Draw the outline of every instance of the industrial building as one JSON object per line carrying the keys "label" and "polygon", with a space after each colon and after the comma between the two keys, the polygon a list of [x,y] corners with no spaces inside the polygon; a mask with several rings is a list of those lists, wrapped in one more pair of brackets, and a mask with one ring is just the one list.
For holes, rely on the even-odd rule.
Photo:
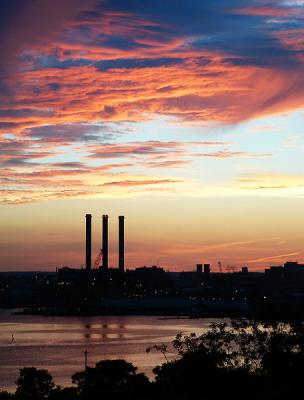
{"label": "industrial building", "polygon": [[239,271],[223,267],[219,261],[217,268],[213,268],[209,263],[199,263],[189,272],[169,272],[158,266],[125,269],[125,217],[121,215],[118,219],[118,239],[117,262],[114,268],[109,265],[109,215],[102,215],[100,220],[101,226],[100,249],[96,257],[92,259],[92,227],[93,219],[91,214],[85,214],[85,268],[73,268],[65,267],[56,269],[56,273],[6,273],[0,274],[0,306],[28,307],[33,312],[64,315],[115,314],[137,313],[142,314],[214,316],[228,316],[273,315],[285,313],[304,316],[304,265],[296,262],[287,262],[282,266],[273,266],[262,272],[250,272],[246,266]]}

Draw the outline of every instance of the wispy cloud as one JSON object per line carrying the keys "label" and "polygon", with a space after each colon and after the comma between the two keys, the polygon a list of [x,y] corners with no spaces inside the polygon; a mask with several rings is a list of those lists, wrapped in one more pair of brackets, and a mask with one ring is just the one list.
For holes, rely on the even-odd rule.
{"label": "wispy cloud", "polygon": [[247,261],[249,264],[260,263],[268,263],[272,261],[281,262],[285,262],[288,257],[292,257],[293,258],[301,254],[301,252],[289,252],[291,253],[286,253],[277,255],[277,254],[271,256],[258,258]]}
{"label": "wispy cloud", "polygon": [[[303,66],[303,9],[298,3],[251,0],[237,0],[230,4],[222,0],[210,2],[186,1],[177,5],[172,1],[155,0],[149,3],[136,0],[129,2],[68,0],[64,2],[45,0],[43,5],[26,0],[24,13],[15,1],[0,5],[1,54],[0,79],[0,101],[1,167],[10,171],[0,176],[12,188],[14,184],[26,188],[31,185],[41,189],[52,184],[51,179],[58,176],[70,188],[77,190],[85,186],[89,189],[106,181],[117,182],[112,174],[126,172],[121,181],[131,181],[144,168],[148,181],[158,180],[157,170],[164,180],[173,178],[163,175],[169,167],[177,175],[196,159],[239,159],[272,158],[272,153],[236,149],[233,144],[217,138],[187,142],[174,134],[172,140],[152,140],[161,137],[157,131],[147,139],[146,134],[138,132],[133,140],[131,125],[163,117],[185,126],[191,124],[230,125],[252,119],[302,107],[304,99]],[[248,189],[283,188],[286,184],[279,182],[253,182]],[[210,147],[210,151],[200,150]]]}
{"label": "wispy cloud", "polygon": [[[28,5],[27,13],[19,13],[18,5],[2,6],[2,17],[5,21],[2,26],[4,40],[2,44],[3,65],[18,64],[18,69],[12,67],[13,77],[7,69],[5,83],[16,95],[2,111],[5,123],[12,124],[18,121],[19,129],[48,124],[56,125],[79,122],[94,123],[101,120],[115,121],[144,119],[150,113],[173,115],[185,120],[234,122],[265,114],[301,106],[303,101],[302,66],[302,50],[299,38],[303,20],[302,8],[297,4],[238,0],[229,6],[222,0],[202,5],[193,0],[179,6],[173,14],[171,1],[163,4],[158,0],[144,9],[140,2],[124,3],[88,1],[85,5],[80,1],[67,1],[65,5],[47,1],[45,7]],[[25,34],[18,28],[25,25],[31,27]],[[241,35],[246,27],[246,39]]]}
{"label": "wispy cloud", "polygon": [[263,173],[259,174],[252,174],[241,177],[239,181],[241,185],[242,189],[255,191],[280,190],[295,189],[304,187],[304,176],[298,175],[293,175],[269,173]]}
{"label": "wispy cloud", "polygon": [[253,153],[241,151],[232,151],[228,150],[224,149],[226,150],[221,150],[216,152],[210,153],[195,154],[194,156],[200,158],[216,158],[220,159],[233,158],[263,158],[272,157],[272,154],[263,154]]}
{"label": "wispy cloud", "polygon": [[131,156],[151,155],[168,154],[168,152],[176,154],[182,154],[184,151],[184,147],[183,143],[173,142],[149,141],[143,142],[135,142],[123,144],[114,144],[106,143],[102,145],[96,146],[92,146],[88,148],[91,152],[90,157],[97,158],[113,158]]}
{"label": "wispy cloud", "polygon": [[23,137],[35,140],[35,142],[50,143],[54,143],[62,145],[69,144],[76,142],[108,141],[114,138],[120,134],[119,128],[113,129],[115,128],[103,124],[75,123],[71,123],[69,124],[64,124],[44,125],[25,129],[22,133]]}
{"label": "wispy cloud", "polygon": [[34,146],[29,146],[27,142],[23,140],[0,140],[0,164],[2,167],[9,166],[17,166],[28,165],[29,163],[33,163],[37,160],[49,157],[54,156],[56,153],[33,147]]}
{"label": "wispy cloud", "polygon": [[101,185],[104,186],[121,187],[136,186],[140,186],[166,184],[177,183],[181,182],[181,181],[170,179],[161,179],[157,180],[131,180],[117,181],[107,182]]}

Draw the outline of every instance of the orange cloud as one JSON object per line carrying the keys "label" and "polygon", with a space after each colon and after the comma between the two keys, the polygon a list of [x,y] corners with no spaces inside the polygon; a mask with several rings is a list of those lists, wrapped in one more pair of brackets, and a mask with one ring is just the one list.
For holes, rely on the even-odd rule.
{"label": "orange cloud", "polygon": [[139,186],[154,185],[165,184],[178,183],[182,181],[170,179],[161,179],[159,180],[129,180],[119,181],[107,182],[101,185],[104,186],[122,187],[135,186]]}
{"label": "orange cloud", "polygon": [[[187,61],[178,65],[165,67],[122,69],[106,71],[99,71],[90,66],[72,67],[63,70],[54,68],[28,72],[19,77],[20,82],[17,96],[10,109],[17,111],[22,103],[28,104],[28,116],[21,114],[17,117],[6,116],[2,105],[2,131],[20,134],[30,129],[44,125],[94,123],[102,121],[142,121],[156,114],[172,116],[189,121],[215,121],[225,123],[232,123],[268,114],[281,112],[303,106],[304,90],[301,70],[290,75],[288,71],[284,71],[248,66],[236,66],[220,60],[214,60],[202,70],[200,66]],[[34,95],[36,84],[41,88],[39,98]],[[58,88],[55,93],[49,88],[50,84],[57,84]],[[49,113],[36,113],[37,109],[49,110]],[[271,86],[267,85],[271,81]]]}

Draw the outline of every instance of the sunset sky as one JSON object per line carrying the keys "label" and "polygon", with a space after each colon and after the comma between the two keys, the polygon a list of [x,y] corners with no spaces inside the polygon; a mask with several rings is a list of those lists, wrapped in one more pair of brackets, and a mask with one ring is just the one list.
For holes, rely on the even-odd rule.
{"label": "sunset sky", "polygon": [[117,235],[118,215],[126,215],[126,266],[132,268],[144,265],[159,264],[168,270],[193,270],[196,263],[210,262],[216,272],[220,260],[223,267],[248,265],[250,270],[257,270],[289,260],[304,261],[304,131],[304,0],[253,0],[3,0],[0,4],[0,159],[1,167],[0,270],[52,270],[63,265],[78,267],[84,264],[84,226],[86,213],[93,214],[93,261],[100,246],[101,214],[109,214],[110,238],[110,266],[117,267]]}

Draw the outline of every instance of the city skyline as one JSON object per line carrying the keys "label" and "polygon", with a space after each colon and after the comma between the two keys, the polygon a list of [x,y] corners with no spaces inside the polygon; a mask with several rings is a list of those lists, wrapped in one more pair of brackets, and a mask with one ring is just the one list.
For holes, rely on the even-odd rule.
{"label": "city skyline", "polygon": [[303,161],[304,135],[302,131],[304,90],[302,79],[304,42],[303,38],[304,1],[238,0],[231,5],[222,0],[207,2],[193,0],[182,2],[157,0],[153,2],[96,0],[63,2],[46,0],[42,3],[24,0],[22,11],[17,1],[3,2],[0,7],[1,44],[0,81],[1,211],[0,234],[0,270],[51,270],[64,265],[78,267],[85,264],[85,213],[93,214],[92,260],[100,250],[101,214],[109,214],[110,266],[117,267],[118,215],[126,216],[125,268],[156,264],[173,271],[193,269],[197,263],[211,263],[215,270],[219,261],[224,265],[247,266],[254,271],[290,260],[304,261],[302,232],[304,183]]}

